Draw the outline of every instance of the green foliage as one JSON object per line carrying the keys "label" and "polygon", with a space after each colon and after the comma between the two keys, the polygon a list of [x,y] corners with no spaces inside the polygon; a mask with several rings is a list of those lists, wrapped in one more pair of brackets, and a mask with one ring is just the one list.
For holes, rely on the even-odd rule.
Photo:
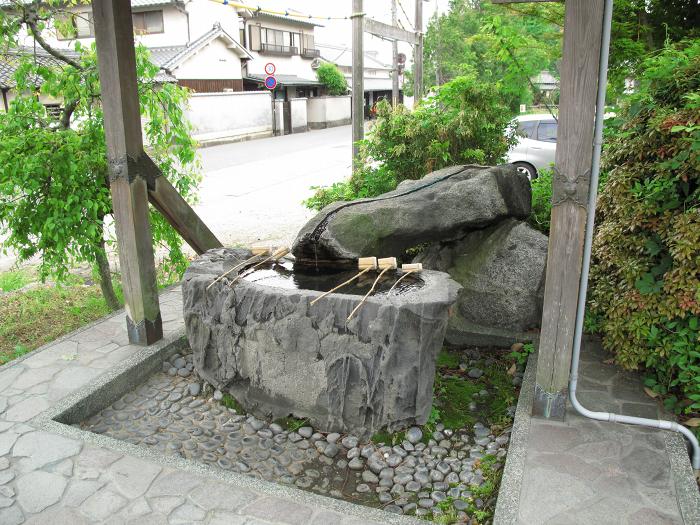
{"label": "green foliage", "polygon": [[439,368],[451,368],[455,369],[459,367],[460,361],[459,355],[455,352],[453,352],[445,348],[443,348],[438,355],[436,366]]}
{"label": "green foliage", "polygon": [[520,351],[513,351],[508,354],[508,357],[514,360],[519,367],[524,368],[528,361],[529,357],[535,350],[533,343],[525,343]]}
{"label": "green foliage", "polygon": [[29,283],[29,279],[24,271],[11,271],[9,272],[4,272],[0,273],[0,291],[5,292],[9,292],[17,290],[25,286]]}
{"label": "green foliage", "polygon": [[[63,55],[61,67],[49,68],[34,61],[33,54],[17,54],[18,67],[15,79],[18,96],[10,102],[8,113],[0,113],[0,230],[5,236],[4,247],[13,249],[21,261],[38,256],[40,278],[53,276],[59,280],[66,278],[73,263],[84,261],[92,263],[104,252],[104,243],[114,242],[105,235],[105,218],[112,214],[106,159],[106,151],[96,55],[94,44],[88,47],[75,43],[75,57]],[[148,152],[164,174],[186,199],[192,201],[199,180],[196,144],[190,136],[191,128],[182,111],[189,95],[186,90],[173,84],[156,84],[155,77],[160,69],[150,61],[148,49],[137,46],[136,61],[142,117],[145,121],[144,140],[148,145]],[[0,49],[15,49],[19,33],[25,29],[32,35],[31,20],[37,20],[35,31],[50,30],[59,2],[52,0],[45,3],[20,4],[16,12],[6,11],[0,12]],[[152,210],[151,219],[154,242],[168,250],[166,266],[175,271],[182,272],[187,264],[181,248],[182,240],[158,213]],[[37,97],[38,93],[63,102],[59,118],[48,113]],[[45,53],[37,42],[37,50]]]}
{"label": "green foliage", "polygon": [[529,224],[536,229],[549,236],[551,215],[552,187],[552,177],[553,173],[551,170],[543,169],[538,172],[538,177],[531,182],[532,194],[532,210],[531,215],[528,219]]}
{"label": "green foliage", "polygon": [[228,393],[224,393],[220,403],[227,408],[235,410],[238,414],[244,414],[245,411],[238,401],[232,396]]}
{"label": "green foliage", "polygon": [[43,286],[25,291],[0,295],[0,364],[7,362],[42,345],[76,329],[109,313],[108,309],[98,287],[79,284],[61,287]]}
{"label": "green foliage", "polygon": [[366,197],[372,197],[393,189],[403,180],[418,179],[435,170],[455,164],[496,164],[502,162],[509,148],[516,140],[510,125],[513,114],[504,103],[500,84],[482,83],[473,75],[459,77],[437,89],[435,94],[426,98],[411,112],[401,105],[393,108],[384,100],[377,105],[377,119],[374,127],[360,144],[360,163],[349,181],[335,184],[328,188],[318,188],[314,196],[305,202],[309,208],[319,209],[336,200],[350,200]]}
{"label": "green foliage", "polygon": [[316,71],[317,78],[327,89],[329,94],[335,96],[347,94],[348,89],[347,80],[339,69],[335,64],[325,62],[320,65]]}
{"label": "green foliage", "polygon": [[615,353],[617,362],[628,368],[645,368],[649,374],[647,384],[667,397],[668,406],[680,413],[700,413],[700,285],[700,115],[700,41],[668,48],[643,61],[638,90],[620,110],[610,132],[604,158],[604,167],[609,173],[599,200],[599,221],[594,243],[590,301],[593,314],[599,317],[605,347]]}
{"label": "green foliage", "polygon": [[488,1],[454,0],[450,3],[450,10],[438,17],[433,17],[429,23],[424,45],[425,79],[427,85],[440,85],[462,75],[473,73],[484,83],[500,83],[504,102],[515,112],[521,103],[530,103],[536,94],[528,81],[543,70],[556,70],[555,64],[561,53],[561,35],[564,6],[555,4],[543,4],[531,6],[511,6],[493,5]]}

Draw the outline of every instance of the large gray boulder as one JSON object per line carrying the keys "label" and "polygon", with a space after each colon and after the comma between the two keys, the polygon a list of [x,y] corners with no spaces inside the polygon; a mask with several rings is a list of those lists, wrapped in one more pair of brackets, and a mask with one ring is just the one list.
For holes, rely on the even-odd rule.
{"label": "large gray boulder", "polygon": [[292,250],[297,259],[317,262],[345,260],[352,261],[359,257],[375,255],[381,257],[401,255],[405,250],[429,241],[453,240],[462,237],[466,231],[483,228],[510,217],[524,219],[531,214],[531,192],[528,179],[511,165],[492,167],[470,166],[456,166],[437,171],[417,181],[405,181],[395,190],[375,198],[332,204],[325,208],[302,228],[293,246]]}
{"label": "large gray boulder", "polygon": [[468,344],[496,346],[505,346],[528,337],[525,332],[540,325],[544,290],[545,274],[548,240],[546,236],[530,227],[527,223],[513,219],[507,219],[495,225],[468,233],[465,237],[457,241],[432,244],[413,261],[422,262],[424,267],[446,272],[462,286],[456,305],[456,314],[450,318],[446,339],[448,343],[459,345]]}
{"label": "large gray boulder", "polygon": [[260,417],[280,418],[290,415],[309,419],[315,428],[327,431],[349,432],[364,438],[385,427],[392,430],[426,422],[430,414],[436,358],[444,339],[449,309],[456,299],[459,286],[444,273],[429,271],[421,273],[423,286],[406,292],[370,297],[350,323],[345,319],[362,298],[358,295],[332,294],[313,304],[309,303],[322,292],[305,289],[287,289],[241,279],[232,288],[225,279],[206,289],[215,278],[249,256],[249,251],[220,249],[208,251],[193,262],[185,274],[182,284],[186,333],[193,352],[195,368],[202,378],[218,388],[229,392],[249,411]]}

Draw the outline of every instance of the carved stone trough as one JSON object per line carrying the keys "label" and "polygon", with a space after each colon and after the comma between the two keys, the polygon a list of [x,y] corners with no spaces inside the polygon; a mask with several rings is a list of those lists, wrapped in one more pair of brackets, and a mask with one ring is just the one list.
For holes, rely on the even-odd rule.
{"label": "carved stone trough", "polygon": [[[442,272],[424,271],[417,278],[405,279],[407,285],[388,294],[385,288],[369,298],[349,323],[346,318],[361,299],[361,293],[332,293],[311,306],[311,301],[332,287],[326,278],[320,286],[314,268],[305,273],[282,267],[246,277],[245,272],[233,287],[228,284],[237,274],[233,273],[206,290],[216,278],[250,256],[250,251],[237,249],[210,250],[192,263],[183,280],[184,313],[187,335],[194,354],[195,367],[201,377],[223,391],[227,391],[249,411],[260,417],[280,418],[291,415],[307,419],[316,428],[327,431],[350,432],[364,438],[383,428],[394,429],[426,422],[431,409],[435,362],[445,334],[450,306],[455,302],[460,286]],[[335,284],[342,281],[335,275]]]}

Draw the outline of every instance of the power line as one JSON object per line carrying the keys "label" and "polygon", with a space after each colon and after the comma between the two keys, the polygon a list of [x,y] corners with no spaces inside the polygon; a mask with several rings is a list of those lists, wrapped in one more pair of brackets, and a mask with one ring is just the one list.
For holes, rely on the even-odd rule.
{"label": "power line", "polygon": [[[415,32],[416,30],[413,26],[402,4],[401,0],[398,0],[399,7],[400,7],[403,14],[406,19],[407,24],[411,29],[411,30]],[[416,0],[419,1],[423,1],[421,0]]]}
{"label": "power line", "polygon": [[295,11],[291,11],[287,10],[283,11],[279,11],[265,8],[258,6],[254,7],[233,1],[227,0],[209,0],[223,5],[227,5],[232,7],[246,9],[256,13],[263,13],[293,18],[304,19],[333,20],[345,20],[350,19],[350,16],[344,16],[340,17],[334,16],[318,16],[309,14],[299,13]]}

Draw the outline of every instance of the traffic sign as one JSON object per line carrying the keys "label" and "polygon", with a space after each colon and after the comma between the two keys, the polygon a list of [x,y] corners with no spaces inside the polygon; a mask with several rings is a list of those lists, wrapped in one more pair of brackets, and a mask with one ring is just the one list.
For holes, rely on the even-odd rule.
{"label": "traffic sign", "polygon": [[264,68],[266,74],[270,76],[274,75],[274,74],[276,70],[276,66],[272,63],[266,63],[266,64]]}
{"label": "traffic sign", "polygon": [[264,83],[266,88],[270,90],[272,90],[276,88],[277,82],[276,78],[273,76],[267,76],[265,79]]}

